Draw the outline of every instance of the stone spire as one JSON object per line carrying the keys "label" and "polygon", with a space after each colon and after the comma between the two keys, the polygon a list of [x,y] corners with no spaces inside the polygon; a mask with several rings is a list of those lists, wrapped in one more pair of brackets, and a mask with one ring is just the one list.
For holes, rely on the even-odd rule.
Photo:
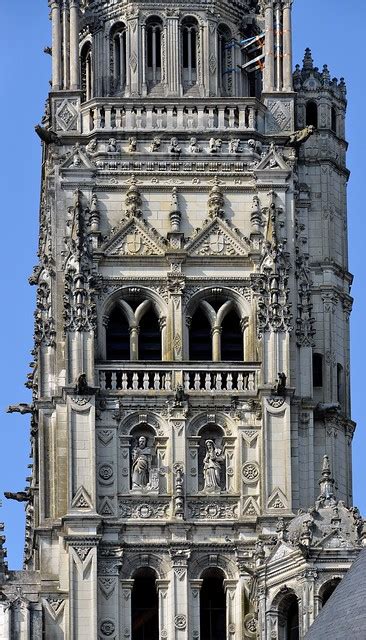
{"label": "stone spire", "polygon": [[310,48],[306,48],[304,57],[303,62],[303,70],[305,71],[309,71],[313,69],[314,68],[312,55],[311,50]]}
{"label": "stone spire", "polygon": [[318,500],[321,506],[329,506],[334,505],[336,501],[335,499],[334,486],[335,482],[332,476],[328,455],[324,455],[321,475],[321,479],[319,480],[319,484],[321,491]]}

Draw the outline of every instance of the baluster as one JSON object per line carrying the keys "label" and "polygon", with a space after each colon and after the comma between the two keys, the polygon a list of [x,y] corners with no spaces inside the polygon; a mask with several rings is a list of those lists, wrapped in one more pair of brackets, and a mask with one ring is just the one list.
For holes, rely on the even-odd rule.
{"label": "baluster", "polygon": [[144,390],[148,390],[149,388],[149,376],[147,372],[145,372],[143,376],[143,388]]}
{"label": "baluster", "polygon": [[243,374],[241,373],[239,373],[237,379],[237,390],[239,391],[243,391],[244,387],[243,386]]}
{"label": "baluster", "polygon": [[217,373],[216,378],[216,383],[215,387],[217,391],[220,391],[222,388],[222,375],[221,373]]}
{"label": "baluster", "polygon": [[127,390],[128,388],[128,382],[127,373],[124,372],[122,375],[122,390]]}
{"label": "baluster", "polygon": [[234,128],[235,126],[235,109],[233,108],[229,108],[229,116],[228,118],[229,128]]}
{"label": "baluster", "polygon": [[96,117],[96,128],[99,129],[101,128],[102,124],[102,110],[101,108],[97,108],[96,111],[97,116]]}
{"label": "baluster", "polygon": [[154,390],[160,390],[160,376],[158,372],[157,371],[154,375]]}
{"label": "baluster", "polygon": [[248,379],[248,390],[250,390],[251,391],[255,389],[255,372],[249,372]]}
{"label": "baluster", "polygon": [[225,107],[219,107],[218,114],[218,128],[220,129],[224,129],[225,127]]}
{"label": "baluster", "polygon": [[188,372],[185,372],[184,375],[184,387],[185,391],[189,391],[190,389],[190,376]]}
{"label": "baluster", "polygon": [[139,383],[138,382],[138,375],[135,371],[132,376],[132,389],[134,390],[138,390]]}
{"label": "baluster", "polygon": [[116,390],[117,388],[117,374],[114,370],[111,375],[111,388],[112,390]]}
{"label": "baluster", "polygon": [[194,375],[194,390],[199,391],[201,387],[200,376],[199,372]]}
{"label": "baluster", "polygon": [[206,391],[210,391],[211,389],[211,375],[210,373],[206,373],[205,378],[205,389]]}
{"label": "baluster", "polygon": [[246,128],[245,121],[245,108],[242,104],[239,108],[239,127],[240,129],[244,129]]}
{"label": "baluster", "polygon": [[226,389],[227,391],[231,391],[232,389],[232,374],[230,373],[227,374]]}
{"label": "baluster", "polygon": [[250,107],[249,112],[249,117],[248,128],[252,130],[256,129],[255,128],[255,109],[252,107]]}
{"label": "baluster", "polygon": [[171,391],[172,387],[171,378],[171,373],[169,372],[168,371],[165,375],[165,380],[164,389],[167,391]]}
{"label": "baluster", "polygon": [[108,104],[108,106],[105,106],[105,127],[106,129],[110,129],[112,128],[111,119],[111,108]]}
{"label": "baluster", "polygon": [[104,371],[100,371],[99,378],[100,382],[100,386],[102,390],[105,390],[106,388],[106,374]]}

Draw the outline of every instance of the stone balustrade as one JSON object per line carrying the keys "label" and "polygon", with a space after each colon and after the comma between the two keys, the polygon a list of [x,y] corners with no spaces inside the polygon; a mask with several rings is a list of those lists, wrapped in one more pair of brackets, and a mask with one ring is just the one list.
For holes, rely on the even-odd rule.
{"label": "stone balustrade", "polygon": [[253,98],[238,98],[235,104],[218,98],[214,101],[200,99],[197,104],[193,105],[185,102],[177,103],[160,103],[137,105],[130,101],[119,98],[114,99],[109,102],[105,99],[94,99],[83,104],[81,108],[81,127],[82,133],[90,133],[96,131],[103,131],[112,133],[120,131],[182,131],[186,132],[221,131],[233,130],[238,132],[243,131],[264,133],[264,120],[265,106]]}
{"label": "stone balustrade", "polygon": [[258,385],[259,367],[255,365],[232,363],[209,363],[202,366],[190,363],[162,363],[151,362],[147,363],[128,363],[121,365],[110,363],[97,367],[97,381],[102,391],[120,391],[133,393],[160,392],[167,392],[175,390],[179,384],[183,385],[185,392],[191,393],[200,392],[211,392],[230,393],[235,392],[246,393],[252,393],[256,391]]}

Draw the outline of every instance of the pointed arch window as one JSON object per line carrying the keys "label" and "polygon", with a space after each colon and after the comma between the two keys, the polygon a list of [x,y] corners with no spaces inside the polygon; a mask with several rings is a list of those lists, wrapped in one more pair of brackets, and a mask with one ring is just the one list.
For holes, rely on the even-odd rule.
{"label": "pointed arch window", "polygon": [[106,355],[108,360],[130,360],[130,334],[128,321],[125,315],[121,309],[115,306],[109,317],[106,333]]}
{"label": "pointed arch window", "polygon": [[117,94],[119,93],[123,93],[126,83],[126,64],[127,32],[125,25],[120,23],[112,29],[110,40],[111,48],[110,54],[111,56],[111,70],[112,74],[111,83],[111,93]]}
{"label": "pointed arch window", "polygon": [[83,95],[83,99],[86,101],[90,100],[93,94],[93,90],[92,63],[92,51],[90,42],[86,42],[82,48],[80,57],[81,61],[81,84]]}
{"label": "pointed arch window", "polygon": [[141,360],[161,360],[161,352],[162,348],[161,339],[161,333],[158,319],[153,309],[149,309],[146,314],[144,314],[140,321],[139,330],[139,337],[138,344],[139,342],[138,359]]}
{"label": "pointed arch window", "polygon": [[147,567],[138,570],[134,576],[134,583],[132,591],[131,611],[132,623],[132,640],[159,640],[159,616],[158,597],[155,571]]}
{"label": "pointed arch window", "polygon": [[192,319],[189,336],[189,348],[190,360],[203,361],[212,361],[212,335],[211,326],[208,318],[201,308],[198,308]]}
{"label": "pointed arch window", "polygon": [[239,318],[235,310],[231,310],[224,318],[221,325],[221,361],[244,361],[243,336],[243,332],[241,327]]}
{"label": "pointed arch window", "polygon": [[214,568],[209,568],[201,575],[203,579],[200,596],[200,640],[223,640],[226,636],[226,596],[224,586],[224,575],[221,570]]}

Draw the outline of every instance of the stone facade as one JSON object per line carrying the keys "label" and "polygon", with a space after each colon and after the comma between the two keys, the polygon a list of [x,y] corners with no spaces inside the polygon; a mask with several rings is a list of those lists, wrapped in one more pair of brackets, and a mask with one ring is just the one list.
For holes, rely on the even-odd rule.
{"label": "stone facade", "polygon": [[[303,638],[332,586],[344,575],[360,550],[364,534],[362,518],[352,506],[351,443],[354,429],[349,406],[349,319],[352,303],[347,257],[345,85],[313,67],[310,51],[292,76],[291,41],[291,0],[196,3],[188,8],[182,3],[51,0],[53,80],[42,126],[36,127],[43,145],[39,262],[29,281],[36,287],[34,366],[29,380],[34,402],[9,409],[31,414],[32,478],[25,492],[7,495],[25,502],[27,518],[24,572],[11,572],[5,565],[0,537],[0,638],[76,640],[146,638],[136,622],[139,581],[154,582],[157,629],[151,631],[151,640],[216,640],[204,626],[204,594],[211,579],[223,592],[221,640],[276,639]],[[251,66],[258,42],[265,54],[264,72]]]}

